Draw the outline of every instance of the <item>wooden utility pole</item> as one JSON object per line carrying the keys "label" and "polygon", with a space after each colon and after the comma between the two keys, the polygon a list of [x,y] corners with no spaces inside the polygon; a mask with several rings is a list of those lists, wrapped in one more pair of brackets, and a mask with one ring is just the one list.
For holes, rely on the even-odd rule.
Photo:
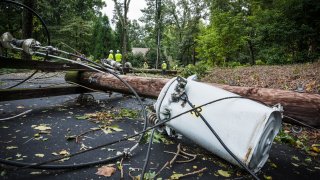
{"label": "wooden utility pole", "polygon": [[[242,96],[261,101],[272,106],[280,102],[284,109],[284,113],[289,116],[298,119],[304,123],[316,127],[320,127],[320,94],[297,93],[299,92],[274,89],[262,88],[244,87],[215,84],[209,84],[237,94]],[[128,94],[132,93],[128,89],[120,80],[109,74],[85,72],[83,73],[79,73],[78,76],[66,76],[66,80],[75,82],[94,89],[106,91],[113,91]],[[126,81],[142,96],[157,98],[161,90],[170,79],[160,78],[149,78],[133,76],[120,76]],[[287,119],[286,119],[287,122],[293,122]]]}

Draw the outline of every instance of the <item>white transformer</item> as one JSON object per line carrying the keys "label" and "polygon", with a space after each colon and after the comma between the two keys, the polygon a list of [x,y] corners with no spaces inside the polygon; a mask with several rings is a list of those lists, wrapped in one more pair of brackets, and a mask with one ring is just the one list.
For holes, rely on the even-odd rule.
{"label": "white transformer", "polygon": [[175,116],[188,110],[192,109],[191,105],[185,102],[183,98],[187,97],[189,102],[196,107],[209,102],[223,98],[225,99],[202,107],[188,113],[180,116],[165,124],[176,132],[181,134],[215,154],[233,164],[239,165],[235,159],[229,154],[204,122],[199,115],[201,114],[220,137],[225,144],[235,156],[252,170],[256,172],[260,170],[267,160],[269,156],[269,152],[273,141],[281,126],[282,116],[280,111],[282,107],[277,107],[271,108],[267,106],[249,99],[243,98],[227,98],[238,96],[238,95],[207,84],[194,81],[190,77],[186,80],[182,78],[174,78],[165,85],[161,92],[155,105],[156,112],[158,120],[164,120]]}

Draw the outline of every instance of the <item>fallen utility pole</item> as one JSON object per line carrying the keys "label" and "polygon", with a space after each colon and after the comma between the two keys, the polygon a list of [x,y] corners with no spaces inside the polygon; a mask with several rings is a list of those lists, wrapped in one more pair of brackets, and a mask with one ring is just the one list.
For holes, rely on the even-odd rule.
{"label": "fallen utility pole", "polygon": [[78,94],[92,92],[92,91],[86,89],[81,87],[75,86],[61,86],[61,87],[41,88],[30,88],[14,89],[10,89],[0,90],[0,102],[3,101],[7,101],[23,99],[39,98],[44,97],[57,96],[71,94]]}
{"label": "fallen utility pole", "polygon": [[[244,87],[215,84],[210,84],[212,85],[226,90],[240,95],[246,97],[261,101],[269,105],[273,105],[280,103],[284,108],[285,114],[293,118],[298,119],[302,122],[315,127],[320,127],[320,94],[315,94],[301,93],[290,91],[274,89],[262,88]],[[113,91],[127,94],[131,94],[127,87],[114,76],[107,74],[87,72],[80,73],[79,71],[75,73],[67,73],[66,77],[66,81],[74,82],[94,89],[106,91]],[[147,77],[125,76],[120,76],[126,81],[136,90],[139,95],[152,98],[157,98],[161,90],[169,80],[164,78],[151,78]],[[286,122],[295,123],[289,119],[285,119]]]}
{"label": "fallen utility pole", "polygon": [[0,66],[1,68],[20,69],[31,69],[40,70],[46,72],[66,71],[94,71],[90,69],[82,66],[78,64],[66,63],[60,62],[40,61],[34,61],[36,60],[31,61],[27,61],[19,59],[2,57],[0,55]]}

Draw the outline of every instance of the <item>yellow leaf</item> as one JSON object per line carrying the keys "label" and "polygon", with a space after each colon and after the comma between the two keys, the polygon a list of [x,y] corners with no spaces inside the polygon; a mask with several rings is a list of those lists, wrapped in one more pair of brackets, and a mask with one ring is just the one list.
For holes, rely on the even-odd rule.
{"label": "yellow leaf", "polygon": [[176,180],[183,176],[183,174],[174,173],[174,174],[170,176],[170,179],[172,180]]}
{"label": "yellow leaf", "polygon": [[270,176],[264,175],[264,178],[267,180],[272,180],[272,177]]}
{"label": "yellow leaf", "polygon": [[58,153],[61,155],[66,156],[70,154],[67,150],[63,150]]}
{"label": "yellow leaf", "polygon": [[46,155],[42,154],[35,154],[36,157],[38,157],[42,158]]}
{"label": "yellow leaf", "polygon": [[16,146],[9,146],[5,148],[8,150],[15,149],[19,148]]}
{"label": "yellow leaf", "polygon": [[317,153],[320,153],[320,149],[318,147],[314,146],[313,147],[312,145],[311,150]]}
{"label": "yellow leaf", "polygon": [[51,127],[49,127],[45,125],[41,124],[43,125],[40,125],[33,128],[39,130],[41,131],[44,131],[51,130]]}
{"label": "yellow leaf", "polygon": [[230,177],[231,175],[228,171],[220,170],[218,170],[218,174],[225,177]]}

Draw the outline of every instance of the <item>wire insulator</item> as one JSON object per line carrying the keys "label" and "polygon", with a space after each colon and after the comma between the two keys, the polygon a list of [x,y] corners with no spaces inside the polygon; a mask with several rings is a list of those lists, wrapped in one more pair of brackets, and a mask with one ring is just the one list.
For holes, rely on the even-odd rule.
{"label": "wire insulator", "polygon": [[149,114],[148,112],[147,119],[148,123],[152,125],[154,125],[158,123],[158,120],[156,114],[157,113],[151,112]]}

